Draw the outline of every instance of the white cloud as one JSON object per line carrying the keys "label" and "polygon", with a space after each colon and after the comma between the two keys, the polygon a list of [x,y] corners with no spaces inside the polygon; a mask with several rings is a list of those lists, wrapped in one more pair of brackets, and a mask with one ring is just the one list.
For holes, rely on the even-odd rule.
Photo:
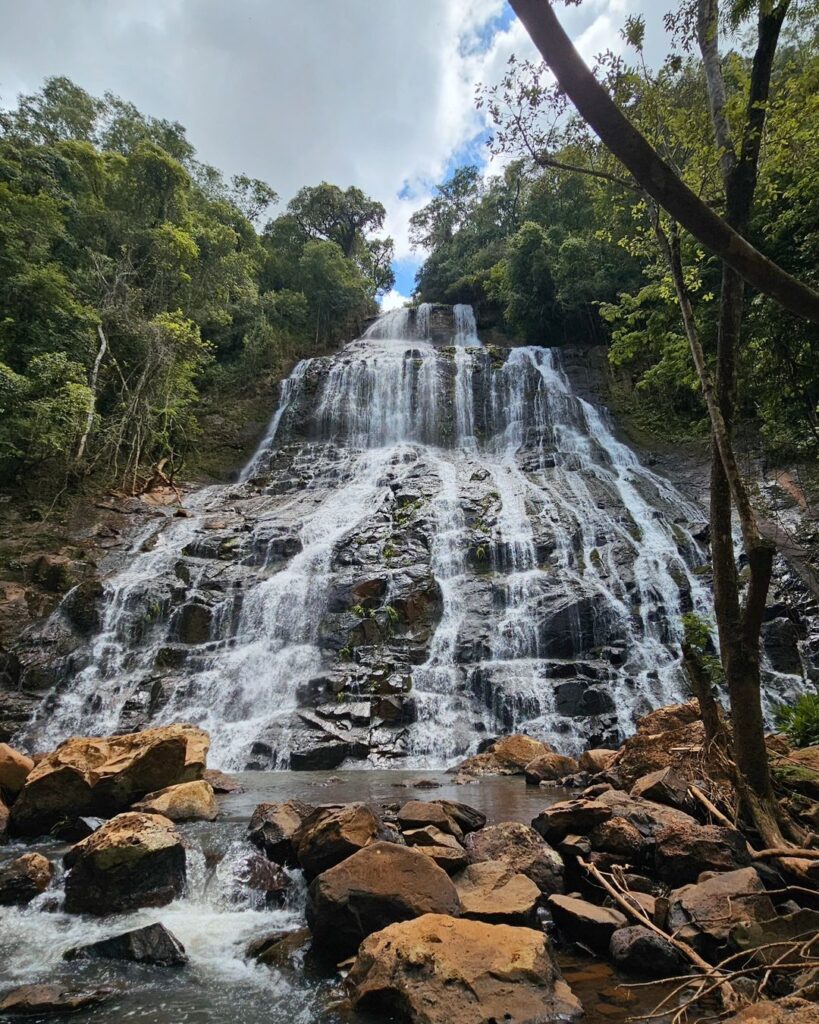
{"label": "white cloud", "polygon": [[382,296],[380,300],[380,306],[382,311],[386,311],[403,307],[410,299],[410,297],[402,294],[394,288]]}
{"label": "white cloud", "polygon": [[[0,96],[7,105],[19,91],[35,91],[47,75],[65,74],[96,95],[110,90],[130,100],[147,113],[183,122],[201,158],[230,174],[242,172],[268,180],[286,202],[300,186],[326,180],[345,186],[354,183],[384,203],[398,259],[409,259],[408,218],[424,204],[452,158],[486,126],[472,99],[476,82],[498,80],[510,54],[537,57],[523,26],[515,19],[485,43],[486,26],[504,10],[504,0],[254,0],[84,0],[0,0]],[[616,31],[626,12],[650,8],[649,0],[588,0],[580,7],[562,8],[560,18],[587,56],[617,42]]]}

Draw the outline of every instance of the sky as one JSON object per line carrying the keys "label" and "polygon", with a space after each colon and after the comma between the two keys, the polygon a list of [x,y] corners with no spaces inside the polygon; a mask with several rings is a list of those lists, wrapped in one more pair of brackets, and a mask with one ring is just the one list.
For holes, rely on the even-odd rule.
{"label": "sky", "polygon": [[[227,174],[243,173],[266,180],[281,196],[279,211],[301,186],[328,181],[343,187],[354,184],[383,203],[387,211],[385,230],[396,242],[396,287],[382,300],[385,309],[402,304],[412,291],[414,275],[424,255],[410,250],[408,218],[428,201],[436,184],[462,163],[487,163],[487,126],[473,99],[476,82],[497,82],[510,55],[535,58],[534,46],[504,0],[43,0],[0,0],[0,105],[12,106],[18,94],[36,91],[48,75],[66,75],[94,95],[115,92],[147,114],[182,122],[201,159]],[[628,14],[646,14],[648,53],[662,49],[662,14],[669,4],[655,0],[585,0],[580,7],[560,8],[560,19],[586,60],[607,48],[622,50],[619,30]]]}

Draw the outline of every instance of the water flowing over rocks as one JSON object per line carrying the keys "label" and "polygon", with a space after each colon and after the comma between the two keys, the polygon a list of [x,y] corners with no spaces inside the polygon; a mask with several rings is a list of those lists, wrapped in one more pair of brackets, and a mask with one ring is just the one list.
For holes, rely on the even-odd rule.
{"label": "water flowing over rocks", "polygon": [[83,946],[70,949],[64,953],[64,960],[127,960],[132,962],[162,966],[182,966],[188,962],[184,947],[162,924],[154,924],[142,928],[123,933]]}
{"label": "water flowing over rocks", "polygon": [[[157,510],[139,519],[130,550],[106,567],[99,594],[80,580],[45,624],[28,630],[10,652],[7,693],[42,695],[38,712],[18,732],[24,749],[51,748],[71,734],[120,732],[182,720],[198,723],[215,737],[214,762],[224,768],[323,770],[353,764],[447,767],[472,757],[470,771],[521,771],[541,753],[576,757],[587,748],[616,747],[648,710],[681,698],[685,690],[678,652],[682,613],[693,610],[709,615],[703,512],[618,440],[606,411],[585,397],[583,353],[532,347],[502,349],[480,343],[470,307],[421,307],[386,313],[337,355],[301,361],[281,387],[278,406],[259,448],[234,484],[206,488],[187,497],[184,518]],[[802,676],[772,670],[771,683],[777,698],[802,686]],[[524,758],[512,743],[481,744],[508,733],[545,745]]]}

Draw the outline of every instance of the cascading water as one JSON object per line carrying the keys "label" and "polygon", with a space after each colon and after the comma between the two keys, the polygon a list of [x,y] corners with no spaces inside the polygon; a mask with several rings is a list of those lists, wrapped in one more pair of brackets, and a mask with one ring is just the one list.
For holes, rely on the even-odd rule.
{"label": "cascading water", "polygon": [[710,597],[696,570],[706,559],[694,537],[703,513],[617,440],[605,412],[575,394],[557,350],[529,347],[504,350],[480,345],[471,306],[421,307],[385,313],[357,340],[333,357],[301,361],[284,384],[268,433],[234,485],[206,488],[188,500],[188,518],[166,518],[138,535],[126,566],[107,579],[98,635],[72,655],[62,679],[21,737],[33,747],[48,748],[72,733],[103,733],[180,719],[200,723],[213,734],[212,761],[224,767],[332,767],[351,760],[432,767],[449,764],[494,731],[526,730],[571,753],[590,743],[614,742],[632,729],[636,715],[685,694],[677,653],[682,613],[693,608],[707,615]]}

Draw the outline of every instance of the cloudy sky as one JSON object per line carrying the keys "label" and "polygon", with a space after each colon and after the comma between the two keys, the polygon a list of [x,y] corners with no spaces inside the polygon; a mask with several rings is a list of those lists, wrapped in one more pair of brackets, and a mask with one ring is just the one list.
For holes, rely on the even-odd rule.
{"label": "cloudy sky", "polygon": [[[387,230],[396,239],[397,285],[386,304],[399,304],[412,289],[413,276],[422,255],[409,251],[407,220],[426,201],[435,182],[461,163],[485,161],[485,125],[473,106],[474,83],[497,81],[510,53],[534,57],[533,46],[505,0],[0,0],[0,104],[11,105],[18,93],[35,91],[47,75],[67,75],[96,96],[110,89],[151,115],[181,121],[201,158],[230,174],[241,172],[267,180],[286,202],[300,186],[326,180],[344,187],[353,183],[383,202],[388,211]],[[647,13],[649,46],[661,46],[661,14],[667,4],[649,0],[585,0],[581,6],[561,9],[560,18],[587,59],[606,48],[620,49],[618,30],[628,13]]]}

